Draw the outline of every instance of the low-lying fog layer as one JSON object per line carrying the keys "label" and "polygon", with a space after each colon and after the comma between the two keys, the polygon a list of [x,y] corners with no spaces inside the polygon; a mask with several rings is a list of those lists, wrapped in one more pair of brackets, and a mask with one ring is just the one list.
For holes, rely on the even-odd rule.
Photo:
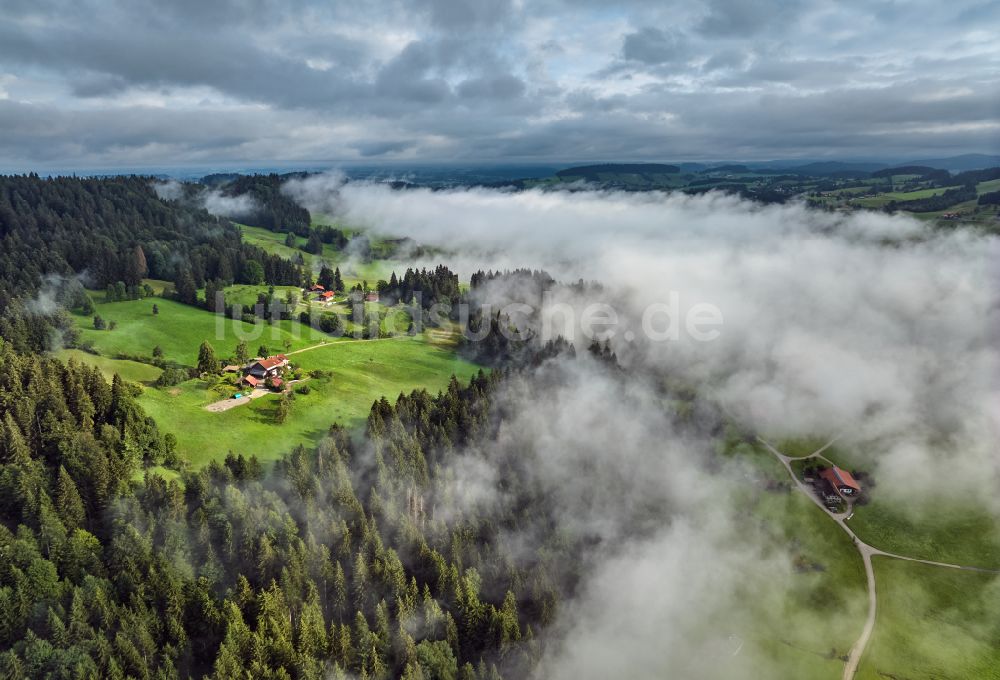
{"label": "low-lying fog layer", "polygon": [[[730,412],[771,436],[807,435],[842,436],[842,442],[863,449],[884,493],[941,495],[958,499],[973,497],[1000,514],[1000,501],[995,493],[1000,467],[996,451],[1000,395],[997,379],[998,288],[989,271],[990,254],[997,252],[997,240],[962,230],[932,231],[915,219],[870,212],[843,215],[810,210],[801,205],[759,206],[731,196],[595,192],[506,192],[491,190],[395,191],[383,185],[343,183],[335,176],[320,176],[294,184],[295,195],[309,207],[339,214],[348,221],[450,250],[443,260],[466,276],[487,266],[544,267],[559,280],[594,279],[604,284],[620,321],[610,341],[624,363],[640,370],[665,372],[713,393]],[[651,343],[640,327],[643,313],[654,304],[670,304],[674,298],[680,322],[694,305],[709,304],[721,313],[718,337],[707,343],[682,330],[675,339]],[[548,303],[571,302],[581,314],[587,302],[565,293]]]}

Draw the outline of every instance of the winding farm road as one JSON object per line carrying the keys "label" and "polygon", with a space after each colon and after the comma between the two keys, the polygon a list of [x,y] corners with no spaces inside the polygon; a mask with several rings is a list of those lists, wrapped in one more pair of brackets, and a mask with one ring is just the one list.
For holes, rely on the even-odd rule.
{"label": "winding farm road", "polygon": [[852,680],[857,671],[860,661],[873,632],[876,619],[877,603],[876,582],[872,562],[874,556],[884,557],[925,564],[938,567],[985,573],[1000,573],[1000,570],[994,570],[926,560],[883,551],[860,540],[846,523],[852,514],[852,505],[843,513],[833,512],[825,506],[809,486],[798,479],[791,466],[792,461],[817,458],[829,463],[822,455],[825,450],[834,444],[836,437],[808,456],[790,457],[783,454],[767,441],[759,437],[758,441],[764,446],[782,463],[796,487],[810,499],[851,537],[862,558],[866,574],[869,605],[866,619],[861,635],[851,648],[844,670],[843,680]]}
{"label": "winding farm road", "polygon": [[297,350],[285,352],[285,356],[289,356],[321,348],[330,346],[354,343],[370,343],[402,339],[410,336],[403,334],[382,338],[360,339],[325,341]]}

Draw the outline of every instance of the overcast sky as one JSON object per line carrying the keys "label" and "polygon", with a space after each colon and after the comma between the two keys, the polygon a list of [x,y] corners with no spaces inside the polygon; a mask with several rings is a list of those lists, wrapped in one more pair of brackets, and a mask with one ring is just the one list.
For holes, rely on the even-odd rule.
{"label": "overcast sky", "polygon": [[5,165],[31,167],[290,161],[500,161],[765,159],[797,157],[914,158],[1000,150],[1000,4],[992,0],[954,0],[799,2],[785,0],[627,1],[497,0],[283,1],[245,0],[4,0],[0,5],[0,152]]}

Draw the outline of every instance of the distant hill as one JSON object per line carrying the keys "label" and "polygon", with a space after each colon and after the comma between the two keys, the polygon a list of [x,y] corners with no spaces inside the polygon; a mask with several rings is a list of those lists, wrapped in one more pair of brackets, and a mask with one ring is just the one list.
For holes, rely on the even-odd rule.
{"label": "distant hill", "polygon": [[789,166],[787,169],[798,174],[810,176],[830,176],[847,177],[849,172],[855,176],[865,176],[872,172],[886,168],[886,163],[864,162],[823,161],[794,166]]}
{"label": "distant hill", "polygon": [[573,167],[558,171],[555,175],[563,179],[572,178],[581,178],[596,181],[603,179],[602,176],[615,175],[638,175],[644,177],[669,174],[676,174],[680,172],[680,168],[672,165],[649,163],[639,164],[605,164]]}
{"label": "distant hill", "polygon": [[679,167],[682,172],[700,172],[708,168],[707,164],[695,162],[683,162],[678,164]]}
{"label": "distant hill", "polygon": [[202,177],[198,182],[207,186],[216,187],[228,184],[234,181],[241,176],[240,173],[215,173]]}
{"label": "distant hill", "polygon": [[966,154],[950,157],[927,160],[914,160],[908,165],[917,165],[957,172],[1000,166],[1000,155],[976,154]]}
{"label": "distant hill", "polygon": [[701,171],[703,174],[716,173],[726,173],[735,174],[750,173],[754,171],[745,165],[737,164],[728,164],[714,167],[710,167]]}
{"label": "distant hill", "polygon": [[895,166],[871,173],[873,177],[890,177],[894,175],[917,175],[922,176],[941,171],[939,169],[928,166],[914,165],[905,165],[901,166]]}
{"label": "distant hill", "polygon": [[780,160],[745,162],[741,163],[756,171],[777,171],[806,176],[821,177],[844,172],[861,172],[870,173],[890,166],[888,162],[868,161],[839,161],[804,159],[788,159]]}
{"label": "distant hill", "polygon": [[884,169],[871,174],[873,178],[889,178],[896,175],[915,175],[924,180],[929,180],[941,183],[942,186],[947,186],[951,180],[951,175],[948,170],[934,168],[927,166],[907,165]]}

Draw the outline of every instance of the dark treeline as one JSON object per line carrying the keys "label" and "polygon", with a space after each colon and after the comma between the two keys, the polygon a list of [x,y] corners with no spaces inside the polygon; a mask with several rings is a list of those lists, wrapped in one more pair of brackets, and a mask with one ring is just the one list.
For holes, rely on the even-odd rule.
{"label": "dark treeline", "polygon": [[525,269],[486,271],[480,270],[473,273],[470,279],[470,288],[476,290],[494,281],[500,281],[506,284],[513,282],[521,283],[528,282],[540,291],[546,290],[555,284],[555,280],[544,270]]}
{"label": "dark treeline", "polygon": [[589,180],[600,180],[604,174],[633,174],[643,176],[649,175],[676,174],[680,172],[679,166],[651,163],[640,163],[638,164],[604,164],[574,167],[557,171],[556,176],[566,178],[581,178]]}
{"label": "dark treeline", "polygon": [[438,265],[432,270],[407,268],[402,277],[397,277],[393,271],[388,281],[379,281],[376,288],[380,298],[385,304],[420,304],[425,310],[436,304],[458,304],[462,297],[458,276],[444,265]]}
{"label": "dark treeline", "polygon": [[[305,251],[312,254],[322,254],[324,244],[329,244],[338,250],[343,250],[348,244],[349,240],[346,234],[342,230],[326,225],[322,225],[310,230],[304,249]],[[293,248],[295,245],[293,232],[289,231],[291,238],[286,239],[286,245]]]}
{"label": "dark treeline", "polygon": [[281,192],[281,187],[288,177],[272,173],[267,175],[240,175],[221,186],[222,193],[232,196],[247,195],[253,199],[255,209],[251,212],[240,216],[240,221],[248,225],[262,227],[271,231],[290,232],[307,238],[310,233],[311,217],[309,211]]}
{"label": "dark treeline", "polygon": [[959,173],[950,179],[950,184],[955,185],[973,185],[982,182],[1000,179],[1000,167],[993,167],[984,169],[967,171]]}
{"label": "dark treeline", "polygon": [[994,191],[985,193],[978,197],[978,205],[1000,205],[1000,191]]}
{"label": "dark treeline", "polygon": [[238,228],[227,221],[179,201],[160,201],[147,177],[124,177],[89,179],[65,177],[49,179],[29,175],[0,177],[0,336],[8,339],[19,349],[42,349],[54,333],[66,334],[67,321],[48,300],[37,300],[46,277],[62,280],[54,293],[65,306],[80,307],[87,305],[82,288],[65,282],[78,277],[94,288],[121,287],[138,295],[144,277],[174,281],[179,299],[195,304],[195,290],[211,280],[244,283],[271,283],[275,285],[301,285],[305,275],[299,266],[243,242]]}
{"label": "dark treeline", "polygon": [[[543,342],[535,332],[539,322],[538,314],[542,308],[545,294],[554,289],[558,284],[546,271],[523,268],[514,270],[480,271],[473,273],[470,280],[469,311],[464,334],[472,341],[463,344],[462,351],[468,358],[489,366],[536,366],[545,359],[561,354],[575,356],[575,348],[562,337]],[[516,320],[505,313],[506,305],[527,305],[528,311]],[[582,281],[567,287],[573,289],[584,285]]]}

